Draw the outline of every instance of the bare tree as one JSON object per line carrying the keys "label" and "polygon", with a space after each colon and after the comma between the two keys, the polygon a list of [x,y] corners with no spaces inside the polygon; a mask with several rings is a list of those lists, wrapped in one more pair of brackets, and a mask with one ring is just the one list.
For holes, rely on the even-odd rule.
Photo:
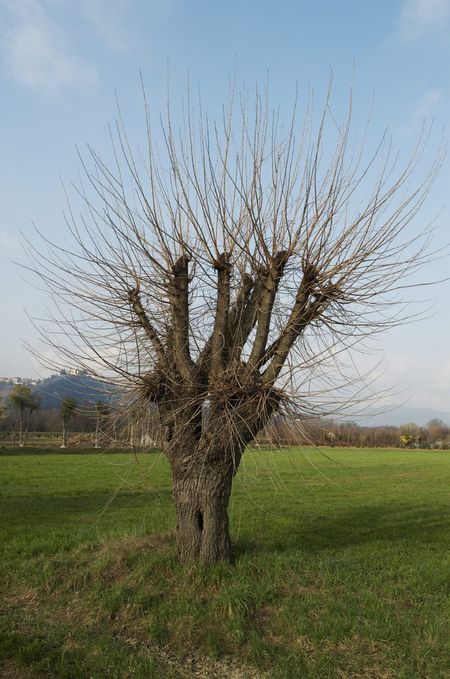
{"label": "bare tree", "polygon": [[253,104],[248,96],[232,94],[220,121],[212,124],[188,96],[179,130],[170,109],[162,120],[160,146],[154,144],[147,101],[147,147],[145,153],[133,151],[120,117],[113,138],[113,162],[107,164],[90,147],[83,163],[84,177],[78,189],[85,206],[77,218],[70,207],[66,218],[72,245],[29,246],[31,265],[53,297],[54,314],[39,326],[44,342],[62,364],[70,363],[127,386],[133,408],[157,407],[164,437],[164,449],[171,466],[177,526],[176,543],[180,560],[210,563],[231,557],[227,510],[232,484],[245,448],[273,415],[297,404],[305,414],[314,410],[315,394],[327,401],[341,385],[347,389],[341,402],[360,399],[355,378],[339,368],[339,359],[358,342],[409,318],[401,293],[429,255],[429,230],[422,227],[418,236],[408,227],[420,208],[440,164],[440,158],[414,186],[427,135],[421,136],[408,161],[401,167],[387,135],[367,161],[363,160],[365,145],[351,134],[351,107],[342,125],[336,125],[327,96],[320,120],[308,109],[299,127],[295,109],[287,127],[283,127],[278,110],[272,111],[265,94],[256,93]]}
{"label": "bare tree", "polygon": [[434,418],[427,423],[426,428],[431,443],[435,443],[438,441],[445,441],[448,437],[450,432],[450,428],[445,422],[438,418]]}

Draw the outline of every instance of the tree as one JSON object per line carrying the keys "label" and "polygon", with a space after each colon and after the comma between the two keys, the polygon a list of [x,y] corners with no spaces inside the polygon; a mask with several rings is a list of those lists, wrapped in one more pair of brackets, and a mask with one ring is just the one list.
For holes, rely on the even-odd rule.
{"label": "tree", "polygon": [[412,434],[408,433],[402,433],[399,438],[401,446],[404,447],[408,447],[412,444],[414,440],[414,436]]}
{"label": "tree", "polygon": [[68,426],[75,413],[77,405],[76,399],[69,397],[65,397],[61,403],[60,411],[62,426],[62,432],[63,440],[61,448],[67,448],[67,434]]}
{"label": "tree", "polygon": [[27,429],[26,418],[27,412],[29,419],[34,411],[38,409],[39,405],[38,399],[33,394],[31,388],[23,384],[16,384],[10,393],[8,397],[13,407],[16,411],[18,415],[19,433],[19,443],[20,447],[24,447],[26,440]]}
{"label": "tree", "polygon": [[[86,179],[78,189],[85,208],[77,219],[70,205],[66,219],[73,245],[29,246],[30,266],[58,302],[56,316],[38,325],[48,348],[60,359],[127,386],[134,411],[157,405],[164,438],[164,450],[171,465],[176,513],[176,545],[180,560],[212,563],[231,556],[227,509],[233,480],[246,447],[274,414],[294,408],[303,414],[314,411],[314,394],[323,400],[325,413],[334,412],[329,402],[340,385],[347,388],[356,381],[340,368],[339,358],[360,341],[407,319],[400,292],[412,282],[410,276],[427,260],[429,231],[422,226],[417,236],[408,226],[421,206],[440,164],[439,157],[416,186],[411,186],[422,157],[426,134],[419,139],[408,162],[401,168],[387,136],[365,165],[363,161],[364,139],[358,147],[351,135],[351,112],[340,127],[332,115],[329,95],[317,125],[309,112],[297,135],[297,113],[283,129],[278,111],[271,111],[266,95],[256,94],[253,107],[246,96],[231,96],[220,121],[213,124],[187,100],[179,132],[170,109],[162,123],[162,143],[155,147],[147,102],[147,150],[134,154],[120,118],[117,125],[111,166],[89,148],[87,160],[82,159]],[[344,393],[343,401],[360,399],[356,390]]]}
{"label": "tree", "polygon": [[429,421],[426,426],[430,439],[431,443],[441,442],[446,440],[449,434],[450,430],[449,426],[443,421],[437,418],[434,418]]}

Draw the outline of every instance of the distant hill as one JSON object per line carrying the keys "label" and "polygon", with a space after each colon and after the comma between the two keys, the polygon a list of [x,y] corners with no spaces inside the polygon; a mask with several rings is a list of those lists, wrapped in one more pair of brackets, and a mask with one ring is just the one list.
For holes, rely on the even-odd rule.
{"label": "distant hill", "polygon": [[450,412],[440,411],[430,408],[421,408],[402,406],[393,408],[381,414],[377,414],[371,417],[367,416],[356,421],[361,426],[399,426],[406,423],[414,423],[419,426],[423,426],[433,419],[439,419],[450,426]]}
{"label": "distant hill", "polygon": [[109,401],[114,398],[115,388],[109,384],[86,375],[57,375],[43,381],[33,388],[33,393],[39,397],[41,409],[52,409],[59,408],[62,400],[67,397],[73,398],[80,404],[94,404],[98,401]]}

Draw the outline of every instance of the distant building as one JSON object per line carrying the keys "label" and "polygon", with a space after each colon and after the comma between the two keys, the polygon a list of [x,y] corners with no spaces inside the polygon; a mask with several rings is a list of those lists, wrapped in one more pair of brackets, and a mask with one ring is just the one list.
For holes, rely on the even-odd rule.
{"label": "distant building", "polygon": [[60,376],[89,376],[88,370],[75,368],[71,368],[69,369],[62,369],[60,372]]}
{"label": "distant building", "polygon": [[0,377],[0,384],[5,385],[11,386],[23,384],[24,385],[31,386],[40,383],[40,381],[34,378],[22,377],[15,376],[17,377]]}

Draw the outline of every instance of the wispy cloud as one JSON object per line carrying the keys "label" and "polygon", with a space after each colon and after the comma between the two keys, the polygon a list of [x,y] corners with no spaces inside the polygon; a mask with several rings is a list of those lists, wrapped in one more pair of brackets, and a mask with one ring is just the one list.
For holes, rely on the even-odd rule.
{"label": "wispy cloud", "polygon": [[408,121],[399,131],[401,135],[408,135],[416,133],[424,123],[430,123],[438,106],[442,103],[444,95],[444,90],[437,88],[435,89],[431,89],[423,93],[419,99]]}
{"label": "wispy cloud", "polygon": [[400,20],[399,33],[401,38],[407,40],[412,40],[428,34],[445,31],[450,26],[450,0],[405,0],[402,8]]}
{"label": "wispy cloud", "polygon": [[1,48],[5,70],[8,75],[19,83],[32,88],[52,89],[64,85],[83,85],[96,83],[97,77],[96,69],[91,63],[71,49],[67,36],[52,15],[50,3],[41,0],[0,0],[0,7],[4,19],[3,23],[6,27],[1,34]]}

